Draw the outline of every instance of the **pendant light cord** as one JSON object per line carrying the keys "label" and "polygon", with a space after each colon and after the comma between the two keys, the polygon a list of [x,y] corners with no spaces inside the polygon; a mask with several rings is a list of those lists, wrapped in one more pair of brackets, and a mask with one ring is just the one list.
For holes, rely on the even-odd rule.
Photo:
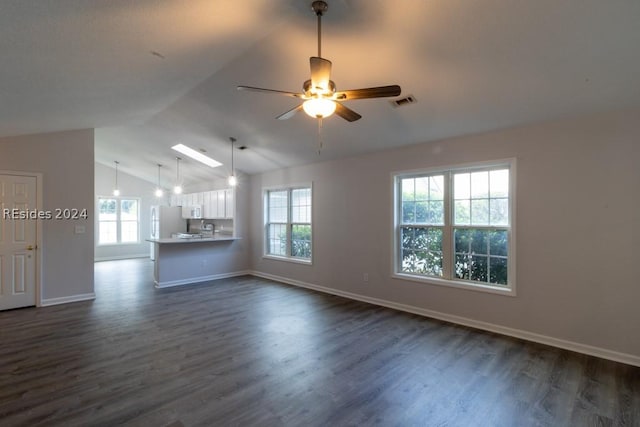
{"label": "pendant light cord", "polygon": [[230,137],[231,145],[231,175],[234,176],[235,176],[234,163],[234,144],[236,140],[234,137]]}

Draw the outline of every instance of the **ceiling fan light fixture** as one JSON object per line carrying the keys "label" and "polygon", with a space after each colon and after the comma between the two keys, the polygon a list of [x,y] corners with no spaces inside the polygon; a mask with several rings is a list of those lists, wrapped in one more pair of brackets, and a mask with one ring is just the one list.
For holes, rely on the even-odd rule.
{"label": "ceiling fan light fixture", "polygon": [[331,116],[335,112],[336,108],[336,103],[330,99],[322,98],[316,98],[305,101],[302,105],[303,109],[306,114],[314,118],[325,118]]}

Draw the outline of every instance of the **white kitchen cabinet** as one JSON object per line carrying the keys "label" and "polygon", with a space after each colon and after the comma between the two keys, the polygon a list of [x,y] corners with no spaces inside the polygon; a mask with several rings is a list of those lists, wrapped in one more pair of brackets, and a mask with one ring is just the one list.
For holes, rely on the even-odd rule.
{"label": "white kitchen cabinet", "polygon": [[223,218],[225,213],[225,194],[224,190],[218,190],[217,192],[216,190],[217,196],[217,218]]}
{"label": "white kitchen cabinet", "polygon": [[206,218],[213,218],[212,214],[213,214],[211,207],[211,193],[212,192],[208,191],[207,192],[203,192],[202,202],[203,208],[203,217]]}
{"label": "white kitchen cabinet", "polygon": [[225,197],[225,209],[224,218],[232,219],[234,217],[235,205],[234,190],[232,189],[226,189],[225,191],[224,189]]}

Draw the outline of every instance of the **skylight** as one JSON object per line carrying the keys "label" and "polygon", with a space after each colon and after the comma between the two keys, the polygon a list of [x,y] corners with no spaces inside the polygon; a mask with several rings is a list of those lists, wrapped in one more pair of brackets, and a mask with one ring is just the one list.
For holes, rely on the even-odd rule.
{"label": "skylight", "polygon": [[189,147],[183,144],[178,144],[171,147],[172,149],[181,153],[185,155],[210,167],[214,168],[223,164],[209,157],[204,154]]}

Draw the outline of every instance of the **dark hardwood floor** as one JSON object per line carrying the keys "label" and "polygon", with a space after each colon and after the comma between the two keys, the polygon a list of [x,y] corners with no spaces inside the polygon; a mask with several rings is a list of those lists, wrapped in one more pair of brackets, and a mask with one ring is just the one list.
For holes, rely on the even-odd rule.
{"label": "dark hardwood floor", "polygon": [[248,276],[156,291],[151,284],[151,264],[147,259],[96,263],[96,301],[0,312],[0,426],[213,426],[566,426],[640,426],[640,368],[630,366],[467,328]]}

